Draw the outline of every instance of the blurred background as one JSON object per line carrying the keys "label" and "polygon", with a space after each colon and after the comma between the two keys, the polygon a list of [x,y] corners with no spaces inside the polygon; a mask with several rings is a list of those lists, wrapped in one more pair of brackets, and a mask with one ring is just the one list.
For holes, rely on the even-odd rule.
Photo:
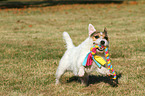
{"label": "blurred background", "polygon": [[119,3],[117,4],[122,3],[128,3],[126,4],[131,3],[144,2],[144,0],[0,0],[0,8],[16,8],[31,7],[40,7],[57,5],[60,4],[58,5],[63,4],[89,4],[104,3]]}

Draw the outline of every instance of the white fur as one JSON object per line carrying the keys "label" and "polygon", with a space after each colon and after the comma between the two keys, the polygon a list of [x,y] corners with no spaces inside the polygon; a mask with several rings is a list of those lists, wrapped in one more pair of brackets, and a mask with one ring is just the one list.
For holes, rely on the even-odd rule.
{"label": "white fur", "polygon": [[[88,79],[88,75],[91,71],[95,70],[100,73],[103,74],[108,75],[106,74],[111,74],[108,70],[108,69],[102,66],[101,69],[99,68],[98,67],[93,61],[93,63],[91,67],[84,67],[82,64],[84,60],[84,59],[89,52],[90,52],[90,49],[93,45],[93,41],[91,37],[90,36],[89,37],[78,46],[76,47],[74,46],[72,41],[68,33],[66,32],[63,33],[63,37],[65,40],[67,45],[67,49],[60,61],[59,64],[59,65],[56,72],[56,84],[60,83],[59,82],[60,77],[67,71],[71,71],[73,72],[75,76],[77,76],[81,77],[81,79],[83,83],[87,83]],[[90,31],[91,32],[96,30],[91,23],[90,25],[89,23],[89,34],[90,35]],[[104,54],[99,55],[102,56],[105,60]]]}

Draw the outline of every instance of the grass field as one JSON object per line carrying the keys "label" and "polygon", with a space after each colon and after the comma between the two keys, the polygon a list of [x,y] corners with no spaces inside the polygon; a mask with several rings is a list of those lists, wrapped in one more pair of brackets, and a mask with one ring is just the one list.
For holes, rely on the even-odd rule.
{"label": "grass field", "polygon": [[[115,4],[85,4],[87,5],[79,4],[72,5],[61,5],[45,7],[35,8],[9,9],[1,9],[0,12],[0,95],[5,96],[5,95],[10,96],[35,96],[39,95],[50,96],[125,96],[141,96],[145,95],[145,4],[130,4],[132,5],[123,4],[119,5]],[[74,78],[72,73],[67,73],[63,76],[61,80],[62,84],[58,86],[55,86],[55,72],[58,65],[59,61],[63,54],[66,49],[62,38],[62,34],[65,30],[69,33],[75,45],[78,45],[84,40],[88,37],[88,24],[91,23],[97,28],[95,29],[102,31],[106,27],[108,28],[110,40],[110,53],[113,66],[119,77],[117,82],[119,82],[118,87],[113,87],[102,79],[107,79],[105,78],[95,72],[94,71],[92,77],[93,83],[86,87],[82,85]]]}

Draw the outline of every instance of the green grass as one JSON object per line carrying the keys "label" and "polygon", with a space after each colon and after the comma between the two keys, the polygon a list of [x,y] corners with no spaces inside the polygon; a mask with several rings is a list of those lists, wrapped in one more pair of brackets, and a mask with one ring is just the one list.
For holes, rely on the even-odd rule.
{"label": "green grass", "polygon": [[[23,95],[34,96],[38,95],[51,96],[88,96],[92,95],[111,96],[122,96],[126,95],[131,96],[141,96],[145,95],[145,72],[144,74],[145,68],[145,53],[145,26],[145,11],[145,4],[131,5],[121,4],[123,5],[109,4],[91,4],[83,5],[75,4],[73,5],[59,5],[55,6],[38,8],[16,9],[6,9],[0,10],[0,87],[0,95],[16,96]],[[55,78],[54,76],[61,57],[65,51],[65,46],[62,38],[62,34],[65,30],[69,33],[75,45],[79,45],[84,40],[88,37],[88,24],[91,23],[97,28],[95,29],[102,31],[104,27],[108,28],[110,40],[110,53],[113,66],[117,74],[121,74],[118,87],[113,87],[109,84],[105,82],[101,81],[97,81],[93,84],[87,87],[84,86],[74,80],[74,81],[67,83],[73,77],[73,73],[67,73],[63,76],[61,80],[62,84],[58,86],[55,86]],[[93,75],[98,75],[95,71]]]}

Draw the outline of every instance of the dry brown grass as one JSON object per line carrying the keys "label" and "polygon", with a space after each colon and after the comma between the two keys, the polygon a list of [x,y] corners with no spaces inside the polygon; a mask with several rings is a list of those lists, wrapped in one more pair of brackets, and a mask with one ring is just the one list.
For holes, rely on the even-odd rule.
{"label": "dry brown grass", "polygon": [[[113,96],[120,96],[124,95],[135,96],[143,96],[145,93],[145,63],[144,65],[145,59],[145,48],[144,50],[145,44],[145,14],[144,12],[145,8],[145,4],[135,4],[131,5],[123,4],[119,5],[113,4],[90,4],[82,5],[76,4],[74,5],[62,5],[39,8],[17,9],[6,9],[0,10],[0,70],[0,95],[29,95],[36,96],[34,95],[55,96],[86,96],[90,95]],[[67,73],[61,78],[62,84],[58,86],[55,86],[55,79],[54,75],[60,59],[63,54],[65,50],[65,46],[62,37],[62,32],[67,31],[70,35],[75,45],[80,44],[88,35],[87,28],[89,23],[91,23],[95,26],[97,30],[103,30],[104,26],[108,28],[110,40],[110,52],[113,66],[119,77],[118,81],[119,83],[118,87],[112,87],[107,81],[106,83],[107,78],[100,76],[94,72],[91,78],[90,85],[87,87],[81,85],[73,75],[72,73]]]}

